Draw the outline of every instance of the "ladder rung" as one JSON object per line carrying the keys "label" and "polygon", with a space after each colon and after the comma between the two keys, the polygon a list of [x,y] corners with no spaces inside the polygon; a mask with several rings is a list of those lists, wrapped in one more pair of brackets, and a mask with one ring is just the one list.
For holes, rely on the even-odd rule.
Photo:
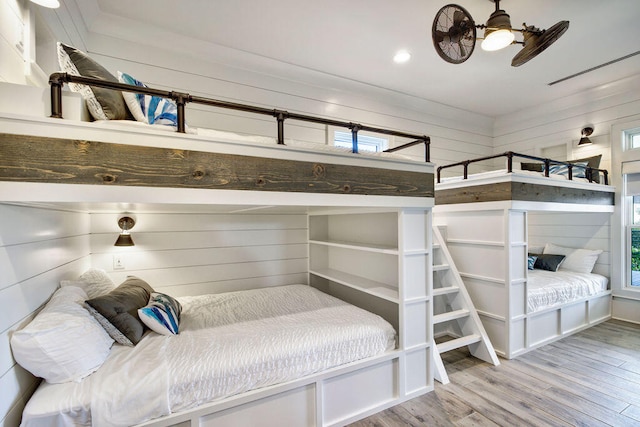
{"label": "ladder rung", "polygon": [[433,265],[433,271],[439,271],[446,270],[450,268],[449,264],[439,264],[437,265]]}
{"label": "ladder rung", "polygon": [[446,287],[438,288],[434,288],[433,291],[433,295],[436,296],[442,295],[446,295],[458,292],[460,288],[456,286],[448,286]]}
{"label": "ladder rung", "polygon": [[466,346],[482,341],[480,335],[473,334],[471,335],[465,336],[455,339],[436,344],[436,346],[439,353],[443,353],[449,351]]}
{"label": "ladder rung", "polygon": [[465,309],[460,309],[458,310],[452,311],[439,314],[433,316],[433,324],[437,324],[457,319],[463,318],[469,315],[469,310]]}

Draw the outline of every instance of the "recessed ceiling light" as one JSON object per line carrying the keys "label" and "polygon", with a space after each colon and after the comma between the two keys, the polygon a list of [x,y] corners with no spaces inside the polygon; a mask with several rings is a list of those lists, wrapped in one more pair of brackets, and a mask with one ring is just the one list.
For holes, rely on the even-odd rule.
{"label": "recessed ceiling light", "polygon": [[409,52],[405,50],[401,50],[396,53],[393,59],[394,63],[404,63],[410,60],[411,56]]}

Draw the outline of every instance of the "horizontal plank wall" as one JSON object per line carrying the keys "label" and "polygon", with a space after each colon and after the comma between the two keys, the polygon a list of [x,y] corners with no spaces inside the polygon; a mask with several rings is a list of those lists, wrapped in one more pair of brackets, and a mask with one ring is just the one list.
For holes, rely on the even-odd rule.
{"label": "horizontal plank wall", "polygon": [[561,246],[604,251],[599,256],[593,272],[611,278],[611,213],[562,213],[528,212],[528,221],[529,251],[536,251],[547,243],[551,243]]}
{"label": "horizontal plank wall", "polygon": [[[92,33],[80,17],[78,8],[89,8],[90,4],[66,2],[59,9],[42,11],[43,16],[51,26],[54,36],[85,51],[115,75],[119,71],[128,73],[152,87],[175,90],[226,101],[252,104],[267,108],[276,108],[298,113],[314,115],[414,133],[430,135],[432,142],[432,160],[437,163],[449,163],[467,158],[470,152],[475,156],[491,154],[493,118],[461,110],[402,93],[363,84],[352,80],[266,59],[274,71],[269,74],[261,74],[249,69],[247,59],[256,60],[251,54],[193,40],[187,37],[164,34],[160,30],[147,46],[123,42],[121,38],[136,27],[129,22],[119,21],[99,30],[112,37]],[[195,127],[204,127],[246,134],[276,136],[276,121],[269,117],[196,105],[187,105],[187,125]],[[325,126],[287,120],[285,124],[285,138],[325,144],[329,130]],[[419,159],[424,157],[422,147],[414,147],[405,152]],[[182,46],[190,46],[191,52],[202,52],[197,57],[183,53]],[[55,71],[41,63],[46,74]],[[90,23],[92,28],[105,24],[98,21]],[[392,146],[406,141],[392,141]]]}
{"label": "horizontal plank wall", "polygon": [[0,204],[0,313],[0,388],[2,396],[0,400],[0,426],[18,426],[24,404],[40,381],[15,363],[10,350],[10,339],[12,332],[29,322],[58,286],[61,279],[75,279],[89,267],[89,216],[85,214],[44,208],[37,208]]}
{"label": "horizontal plank wall", "polygon": [[[222,292],[298,283],[308,283],[307,214],[278,214],[162,213],[133,212],[128,214],[136,219],[136,226],[130,231],[136,246],[131,247],[113,247],[119,231],[117,224],[119,213],[91,213],[91,239],[92,265],[107,271],[116,283],[120,283],[129,275],[135,275],[147,281],[155,290],[177,296]],[[121,259],[123,269],[114,269],[114,256]]]}
{"label": "horizontal plank wall", "polygon": [[[621,181],[619,164],[612,164],[612,144],[620,144],[619,135],[611,135],[612,127],[636,117],[640,108],[640,75],[633,75],[602,87],[597,87],[541,106],[537,106],[498,118],[495,123],[494,151],[497,153],[509,150],[537,155],[556,151],[555,147],[563,147],[568,159],[577,159],[602,154],[601,168],[609,170],[612,182],[618,186]],[[630,299],[626,301],[621,296],[614,298],[612,317],[638,322],[638,316],[629,317],[629,313],[637,313],[640,308],[640,299]],[[611,286],[614,296],[623,286],[620,272],[623,271],[621,256],[613,249],[610,259]],[[580,130],[587,125],[594,127],[594,133],[590,138],[594,144],[579,147]],[[622,224],[619,219],[611,224]],[[616,215],[621,215],[621,210],[617,209]],[[617,230],[611,233],[621,233]],[[603,259],[601,255],[599,262]]]}

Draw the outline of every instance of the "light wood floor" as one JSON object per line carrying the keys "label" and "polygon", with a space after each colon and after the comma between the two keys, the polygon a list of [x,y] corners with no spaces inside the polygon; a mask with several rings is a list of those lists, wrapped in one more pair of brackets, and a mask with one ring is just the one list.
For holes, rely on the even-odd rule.
{"label": "light wood floor", "polygon": [[501,359],[501,365],[496,367],[469,356],[468,352],[459,350],[443,354],[443,359],[451,381],[447,386],[436,382],[435,391],[396,406],[351,425],[353,427],[446,426],[640,426],[640,325],[611,320],[511,360]]}

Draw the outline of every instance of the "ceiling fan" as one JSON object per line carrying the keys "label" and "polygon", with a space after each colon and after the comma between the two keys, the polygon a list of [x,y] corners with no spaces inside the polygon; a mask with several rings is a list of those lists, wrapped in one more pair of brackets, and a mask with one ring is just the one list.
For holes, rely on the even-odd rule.
{"label": "ceiling fan", "polygon": [[[454,4],[450,4],[443,7],[436,13],[432,28],[432,37],[435,48],[440,57],[446,61],[455,64],[459,64],[467,60],[473,52],[477,38],[477,29],[485,30],[481,45],[483,50],[491,51],[498,50],[513,44],[522,44],[523,48],[513,59],[511,65],[517,67],[529,61],[554,43],[569,28],[569,21],[561,21],[546,30],[541,30],[533,26],[527,26],[525,22],[522,29],[513,29],[510,20],[510,16],[499,7],[500,0],[489,0],[495,3],[495,9],[485,24],[476,25],[468,11],[461,6]],[[514,32],[520,32],[523,36],[523,41],[516,41]]]}

